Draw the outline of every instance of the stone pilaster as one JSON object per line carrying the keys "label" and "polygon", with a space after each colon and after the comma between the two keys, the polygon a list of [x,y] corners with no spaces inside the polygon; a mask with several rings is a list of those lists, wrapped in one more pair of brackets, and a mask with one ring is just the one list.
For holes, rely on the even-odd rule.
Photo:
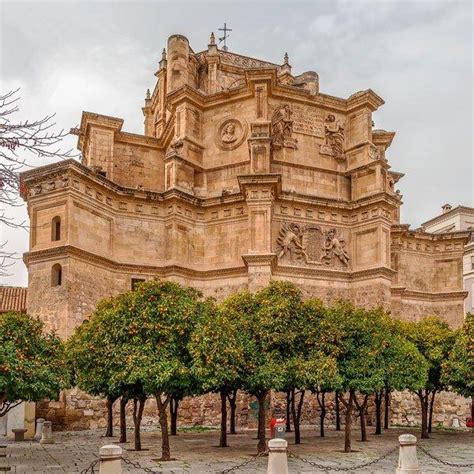
{"label": "stone pilaster", "polygon": [[272,268],[276,260],[276,256],[272,251],[272,227],[271,225],[275,198],[281,190],[281,179],[280,175],[274,174],[254,174],[254,175],[239,176],[239,184],[242,192],[245,197],[248,210],[248,227],[250,231],[248,253],[242,257],[248,268],[249,280],[249,290],[254,291],[265,286],[269,283],[272,273]]}

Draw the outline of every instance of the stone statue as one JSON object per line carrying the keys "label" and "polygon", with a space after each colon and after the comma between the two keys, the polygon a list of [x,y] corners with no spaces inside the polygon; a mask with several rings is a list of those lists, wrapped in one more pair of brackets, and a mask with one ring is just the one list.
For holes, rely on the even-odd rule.
{"label": "stone statue", "polygon": [[330,155],[340,162],[346,159],[344,151],[344,140],[345,134],[343,125],[333,114],[329,114],[325,121],[325,143],[320,148],[320,153]]}
{"label": "stone statue", "polygon": [[346,267],[349,263],[350,258],[345,248],[345,239],[341,236],[337,236],[336,229],[333,228],[326,232],[326,240],[324,244],[323,249],[324,254],[322,259],[327,265],[331,264],[334,256],[338,258]]}
{"label": "stone statue", "polygon": [[288,147],[292,148],[296,148],[296,139],[292,138],[293,130],[292,110],[288,104],[285,104],[278,107],[273,113],[271,122],[272,126],[272,144],[274,148]]}
{"label": "stone statue", "polygon": [[224,127],[221,134],[221,139],[223,143],[227,143],[229,144],[235,142],[237,139],[235,132],[236,127],[234,122],[228,122]]}
{"label": "stone statue", "polygon": [[277,241],[278,248],[277,249],[277,256],[279,260],[287,254],[290,256],[290,261],[293,261],[294,255],[297,259],[306,258],[306,251],[302,244],[303,229],[297,224],[293,223],[288,223],[290,224],[283,225],[278,236]]}

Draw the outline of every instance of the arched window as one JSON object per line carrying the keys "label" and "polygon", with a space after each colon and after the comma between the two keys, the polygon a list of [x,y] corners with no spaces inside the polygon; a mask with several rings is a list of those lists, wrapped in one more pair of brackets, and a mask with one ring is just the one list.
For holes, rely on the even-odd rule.
{"label": "arched window", "polygon": [[52,241],[59,241],[61,238],[61,220],[59,216],[57,216],[52,219],[52,226],[51,230],[52,234],[52,238],[51,236]]}
{"label": "arched window", "polygon": [[62,282],[62,268],[60,264],[54,264],[52,268],[51,282],[51,286],[53,287],[57,286],[61,286]]}

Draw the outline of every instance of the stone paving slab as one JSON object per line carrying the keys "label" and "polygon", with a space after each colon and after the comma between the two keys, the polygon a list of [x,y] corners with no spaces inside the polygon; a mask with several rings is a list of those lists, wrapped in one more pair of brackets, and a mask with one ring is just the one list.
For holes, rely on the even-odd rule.
{"label": "stone paving slab", "polygon": [[[267,458],[255,456],[256,448],[255,431],[244,431],[236,435],[228,435],[229,448],[217,448],[219,436],[218,430],[199,433],[182,432],[171,438],[171,451],[176,460],[168,463],[159,462],[161,441],[158,427],[145,427],[142,439],[144,451],[138,452],[131,450],[130,444],[123,444],[125,458],[135,465],[123,463],[123,472],[128,473],[146,472],[143,467],[157,473],[219,473],[242,464],[247,464],[232,471],[239,473],[265,473],[267,466]],[[0,466],[9,465],[14,473],[80,473],[97,459],[100,446],[116,443],[116,438],[104,438],[98,430],[77,432],[54,432],[55,444],[43,446],[37,442],[10,442],[0,438],[0,443],[7,443],[7,458],[0,458]],[[380,457],[398,446],[398,436],[403,433],[419,434],[411,429],[390,429],[381,436],[370,435],[367,443],[358,442],[359,432],[353,431],[353,454],[342,453],[343,433],[328,429],[326,438],[317,437],[316,428],[307,427],[302,430],[302,445],[293,445],[292,434],[287,434],[290,452],[298,457],[289,458],[289,473],[317,473],[332,472],[331,467],[354,467]],[[431,439],[422,441],[422,446],[437,457],[455,463],[474,463],[474,435],[468,432],[438,431],[433,434]],[[424,473],[437,473],[474,472],[474,468],[453,468],[437,462],[418,450],[420,465]],[[398,449],[384,459],[367,467],[349,471],[359,473],[395,472],[398,460]],[[326,466],[328,469],[316,468],[300,458]]]}

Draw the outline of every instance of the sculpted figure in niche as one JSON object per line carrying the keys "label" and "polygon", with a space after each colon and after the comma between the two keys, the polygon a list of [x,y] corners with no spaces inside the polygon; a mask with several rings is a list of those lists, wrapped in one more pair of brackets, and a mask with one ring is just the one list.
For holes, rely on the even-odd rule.
{"label": "sculpted figure in niche", "polygon": [[279,148],[284,147],[296,148],[296,139],[292,138],[293,130],[292,110],[288,104],[281,105],[273,113],[271,122],[272,126],[272,135],[271,133],[273,147]]}
{"label": "sculpted figure in niche", "polygon": [[288,254],[291,262],[295,259],[301,260],[301,258],[306,258],[306,251],[302,244],[303,230],[298,224],[291,223],[282,226],[277,241],[278,248],[277,249],[277,257],[280,259]]}
{"label": "sculpted figure in niche", "polygon": [[323,249],[324,254],[322,260],[328,265],[332,263],[334,257],[337,257],[346,267],[349,263],[350,258],[345,248],[345,239],[341,236],[337,236],[336,229],[333,228],[326,232],[326,240],[324,244]]}
{"label": "sculpted figure in niche", "polygon": [[222,131],[221,135],[221,139],[223,143],[231,144],[237,140],[237,137],[235,133],[236,131],[236,127],[234,122],[230,122],[225,125],[225,126]]}
{"label": "sculpted figure in niche", "polygon": [[329,114],[325,121],[325,144],[322,145],[319,153],[331,155],[338,161],[344,161],[346,157],[344,153],[344,127],[341,123],[333,114]]}

